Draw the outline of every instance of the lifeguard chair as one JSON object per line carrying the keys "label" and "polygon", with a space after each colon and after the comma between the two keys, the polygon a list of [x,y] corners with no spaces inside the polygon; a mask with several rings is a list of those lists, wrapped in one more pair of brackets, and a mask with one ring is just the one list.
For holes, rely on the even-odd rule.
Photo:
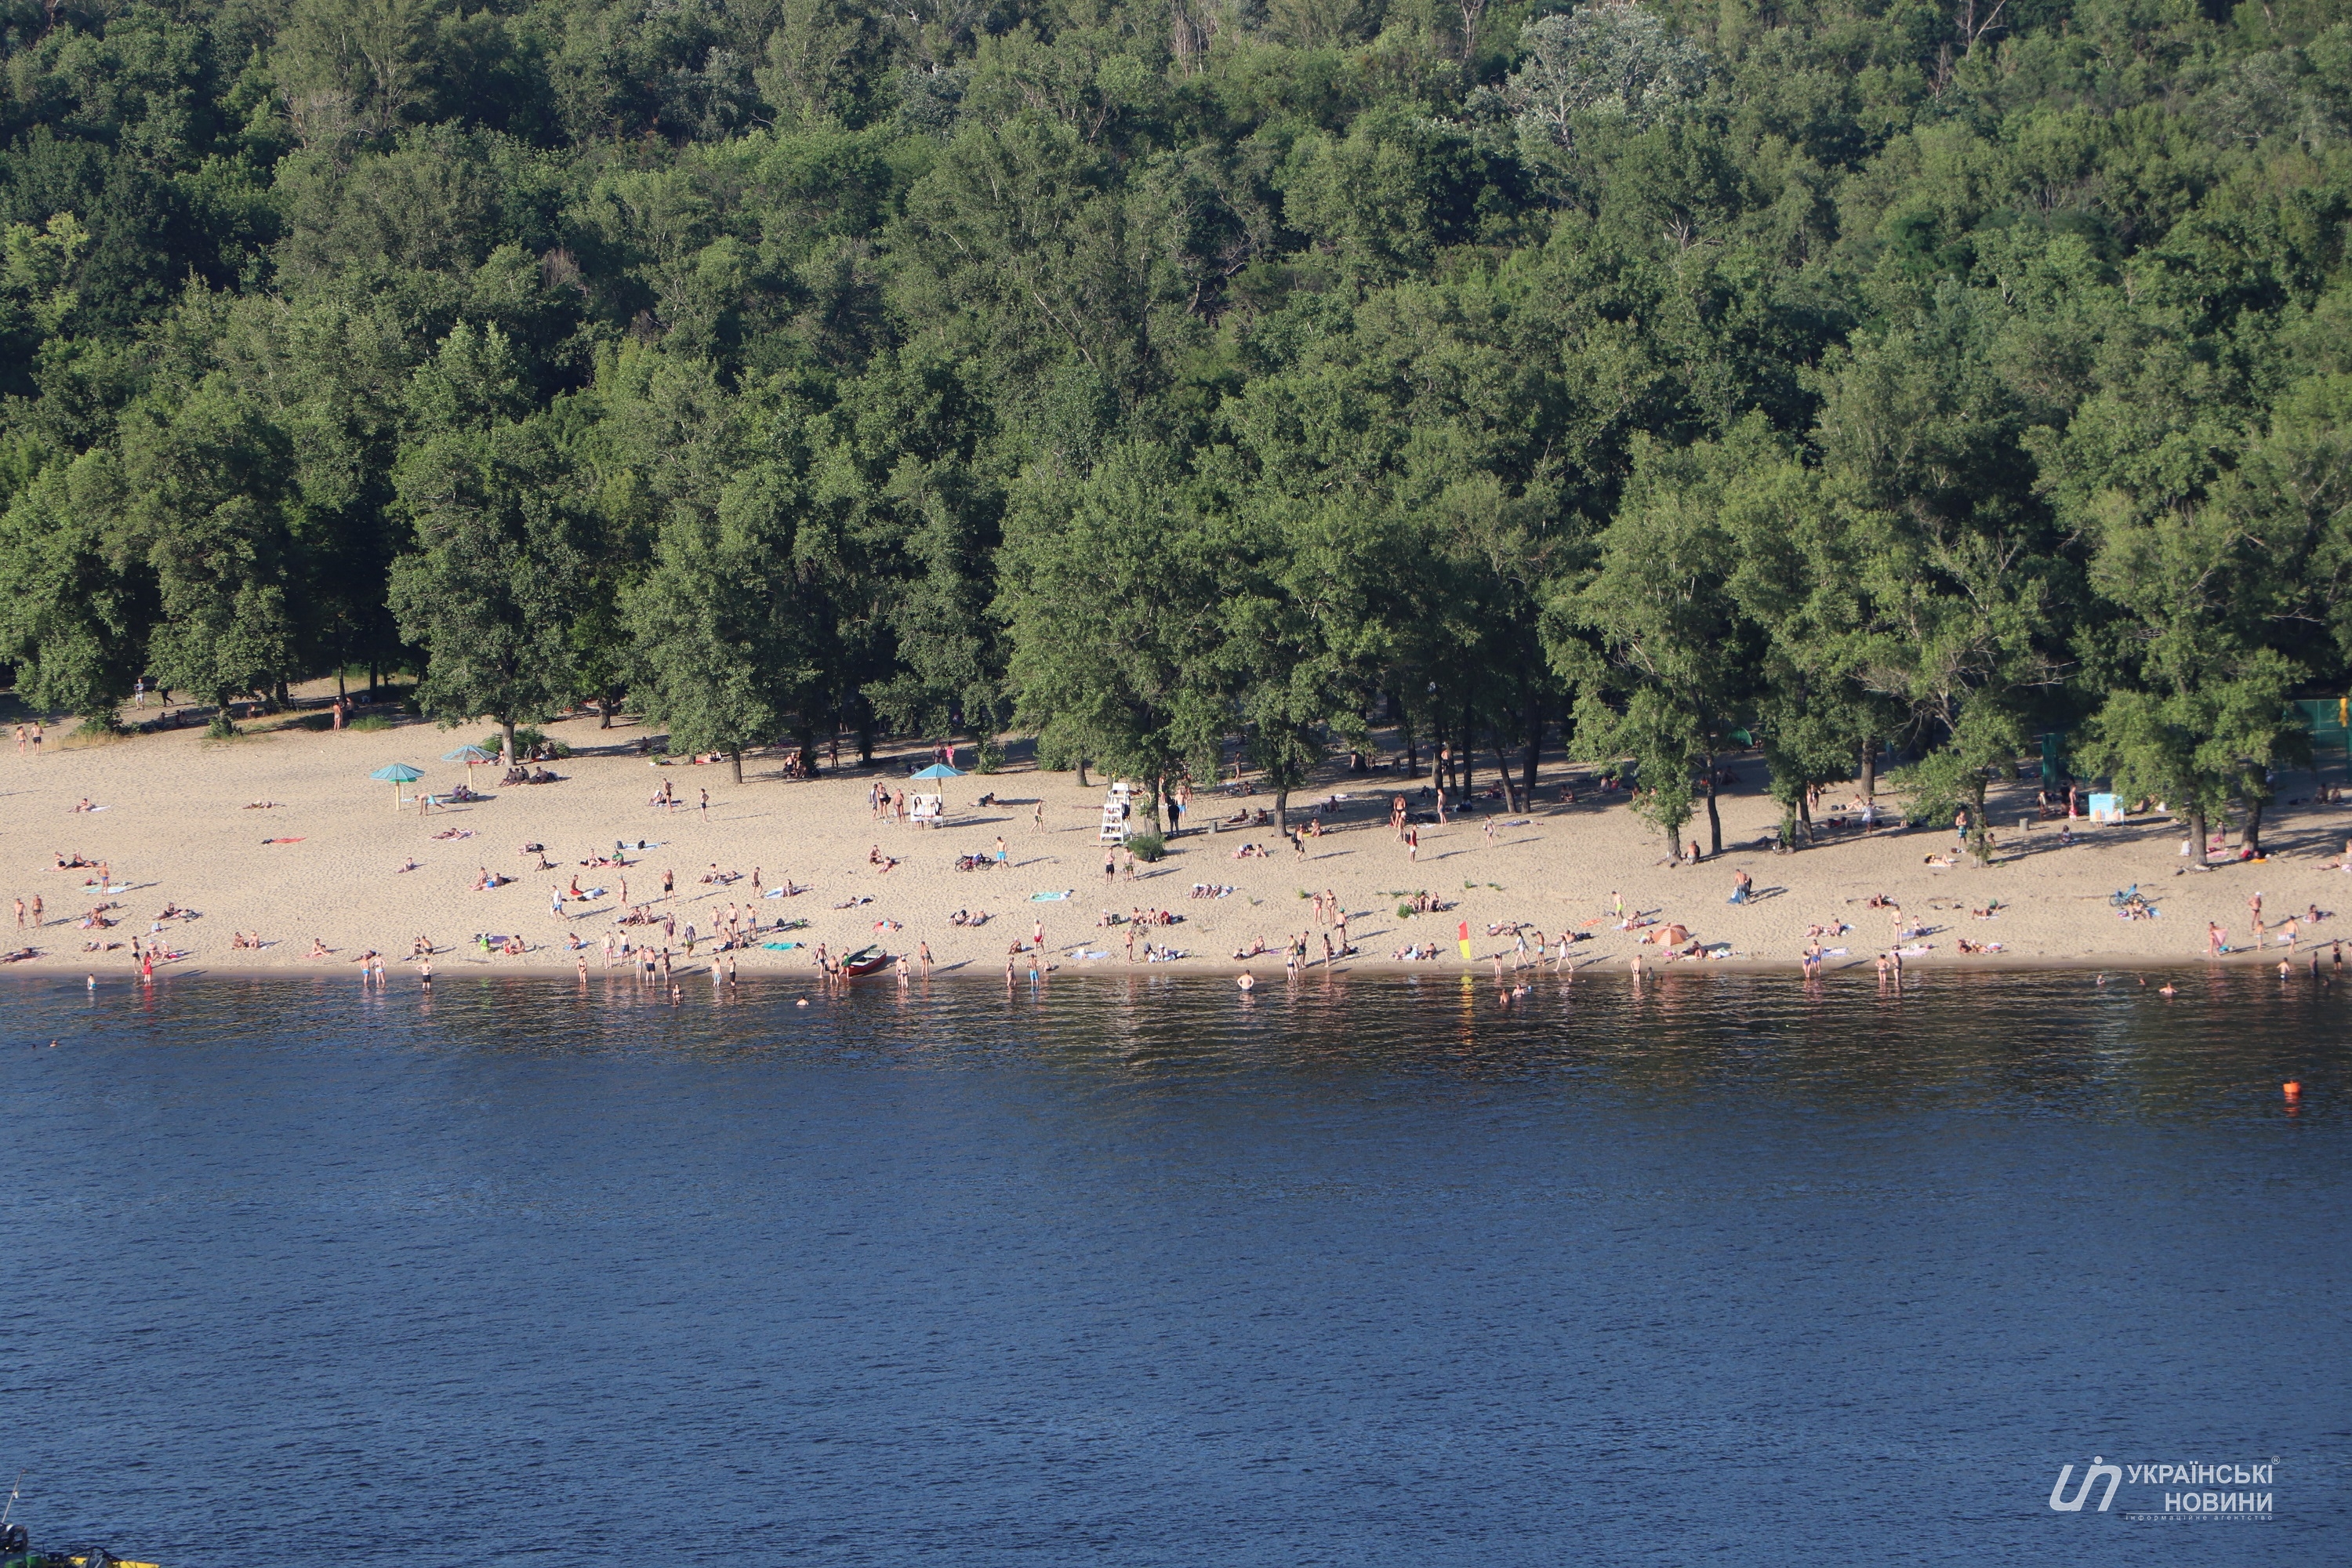
{"label": "lifeguard chair", "polygon": [[1124,845],[1130,836],[1134,786],[1123,780],[1112,784],[1104,804],[1098,843],[1105,845]]}

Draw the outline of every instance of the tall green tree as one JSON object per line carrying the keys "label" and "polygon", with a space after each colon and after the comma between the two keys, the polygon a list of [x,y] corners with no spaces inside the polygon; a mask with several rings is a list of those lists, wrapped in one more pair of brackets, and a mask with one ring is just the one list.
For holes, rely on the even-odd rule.
{"label": "tall green tree", "polygon": [[566,637],[586,564],[582,543],[587,526],[572,471],[545,416],[504,419],[498,405],[507,378],[485,363],[471,340],[456,337],[420,377],[415,403],[428,429],[402,455],[394,478],[399,504],[414,533],[416,547],[393,563],[390,601],[403,637],[427,655],[416,698],[424,712],[451,725],[486,715],[500,724],[510,756],[518,725],[545,717],[575,692]]}
{"label": "tall green tree", "polygon": [[[1730,590],[1738,543],[1725,519],[1727,489],[1763,440],[1753,427],[1733,443],[1677,449],[1639,441],[1623,505],[1598,541],[1599,564],[1588,579],[1552,604],[1552,657],[1561,674],[1580,683],[1576,732],[1579,749],[1595,762],[1631,755],[1638,764],[1637,808],[1665,834],[1675,858],[1682,858],[1680,833],[1693,810],[1692,775],[1702,776],[1713,854],[1723,852],[1716,767],[1754,690],[1751,673],[1760,640]],[[1589,633],[1598,643],[1598,658],[1578,634]]]}

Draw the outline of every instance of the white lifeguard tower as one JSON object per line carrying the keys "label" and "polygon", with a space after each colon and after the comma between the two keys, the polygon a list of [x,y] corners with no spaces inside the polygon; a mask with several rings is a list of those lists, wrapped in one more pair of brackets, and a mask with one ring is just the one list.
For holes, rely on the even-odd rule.
{"label": "white lifeguard tower", "polygon": [[1121,779],[1111,784],[1104,804],[1098,843],[1105,845],[1124,845],[1131,835],[1131,822],[1135,786]]}

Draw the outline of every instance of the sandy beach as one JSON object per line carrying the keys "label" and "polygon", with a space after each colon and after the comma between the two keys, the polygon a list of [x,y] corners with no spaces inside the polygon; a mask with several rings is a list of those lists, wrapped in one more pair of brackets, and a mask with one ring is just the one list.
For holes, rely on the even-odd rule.
{"label": "sandy beach", "polygon": [[[157,973],[355,973],[372,948],[406,985],[416,938],[430,939],[436,973],[604,972],[606,936],[672,950],[677,973],[704,973],[725,911],[757,910],[761,935],[730,953],[740,975],[815,976],[814,947],[931,952],[933,972],[1002,977],[1009,951],[1040,927],[1055,971],[1129,970],[1128,927],[1104,915],[1165,910],[1176,921],[1138,930],[1133,970],[1236,972],[1235,951],[1261,942],[1275,951],[1248,963],[1263,981],[1283,975],[1285,938],[1305,931],[1319,967],[1324,931],[1309,895],[1329,889],[1349,913],[1349,968],[1459,972],[1458,924],[1467,921],[1476,973],[1518,961],[1514,921],[1569,948],[1579,969],[1668,962],[1650,936],[1676,922],[1708,953],[1676,965],[1797,970],[1816,927],[1828,970],[1869,965],[1906,931],[1910,964],[2202,966],[2210,921],[2226,928],[2233,963],[2331,963],[2351,884],[2337,869],[2352,808],[2317,804],[2311,774],[2289,777],[2264,833],[2268,859],[2186,873],[2182,826],[2152,813],[2119,825],[2020,825],[2033,807],[2030,783],[1994,799],[1998,862],[1935,866],[1955,843],[1949,828],[1839,828],[1820,847],[1785,855],[1766,848],[1779,816],[1755,757],[1733,763],[1740,782],[1723,800],[1727,853],[1693,867],[1664,864],[1660,837],[1584,768],[1547,757],[1537,807],[1519,816],[1484,798],[1474,815],[1421,826],[1417,861],[1389,827],[1394,774],[1331,766],[1291,800],[1295,821],[1326,802],[1304,859],[1267,824],[1210,829],[1210,820],[1272,805],[1270,795],[1202,792],[1165,859],[1106,886],[1099,835],[1105,781],[1032,769],[1021,745],[1003,772],[945,781],[945,825],[876,820],[868,792],[930,760],[927,746],[894,749],[807,781],[782,778],[781,756],[747,758],[740,785],[725,764],[653,763],[630,722],[602,730],[592,714],[543,726],[576,753],[551,765],[562,783],[498,788],[493,767],[474,770],[482,800],[420,814],[415,797],[463,784],[466,769],[437,759],[489,726],[450,731],[416,720],[372,732],[287,728],[215,742],[194,729],[88,742],[54,729],[38,753],[0,752],[9,822],[0,896],[43,907],[14,937],[19,972],[137,973],[131,940],[164,944]],[[2159,912],[2122,919],[2109,895],[2137,883]],[[107,864],[113,881],[101,894],[88,869],[56,869],[57,856]],[[425,775],[399,791],[367,775],[398,762]],[[620,925],[627,899],[677,925]],[[992,857],[1003,838],[1004,865],[960,872],[959,856]],[[2253,942],[2247,899],[2260,891],[2267,932]],[[1740,869],[1754,880],[1751,902],[1727,903]],[[1401,918],[1399,906],[1425,891],[1439,908]],[[1184,954],[1145,968],[1145,943]],[[583,866],[621,843],[625,866]],[[1398,961],[1407,943],[1436,950],[1435,960]],[[1621,930],[1617,898],[1632,916],[1658,923]],[[1402,786],[1416,815],[1426,776]],[[666,780],[681,804],[649,804]],[[477,891],[485,870],[514,879]],[[111,927],[84,923],[101,904]]]}

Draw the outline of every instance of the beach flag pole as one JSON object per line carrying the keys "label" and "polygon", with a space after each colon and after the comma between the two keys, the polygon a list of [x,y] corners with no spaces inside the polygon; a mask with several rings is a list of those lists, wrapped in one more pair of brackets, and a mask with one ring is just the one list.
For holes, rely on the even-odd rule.
{"label": "beach flag pole", "polygon": [[1467,920],[1458,922],[1458,943],[1462,957],[1466,962],[1470,961],[1473,955]]}

